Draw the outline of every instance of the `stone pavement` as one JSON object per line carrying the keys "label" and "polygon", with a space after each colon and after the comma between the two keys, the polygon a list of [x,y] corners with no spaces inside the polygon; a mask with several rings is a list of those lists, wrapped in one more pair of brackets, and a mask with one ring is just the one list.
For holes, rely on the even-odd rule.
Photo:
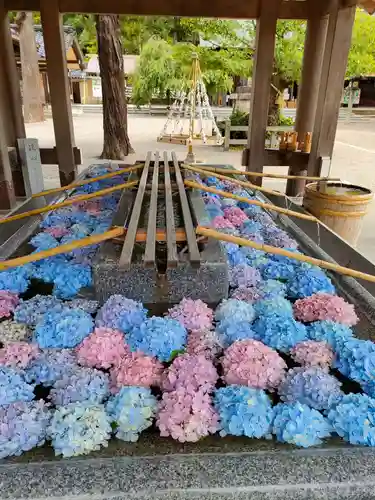
{"label": "stone pavement", "polygon": [[[337,134],[333,159],[331,175],[356,184],[362,185],[375,190],[375,120],[364,120],[353,123],[340,123]],[[136,152],[128,158],[130,164],[136,159],[144,159],[148,150],[175,150],[181,159],[186,158],[186,146],[158,143],[156,139],[165,122],[165,117],[153,117],[129,115],[129,133],[132,145]],[[74,124],[76,143],[82,150],[84,163],[81,169],[92,163],[99,162],[98,158],[101,152],[102,142],[102,116],[99,114],[85,115],[74,117]],[[195,147],[196,159],[211,163],[229,164],[241,168],[241,153],[237,151],[224,152],[220,146],[207,146],[200,144]],[[372,228],[375,224],[375,201],[374,201],[365,220],[361,237],[358,244],[358,249],[367,257],[375,262],[375,232]],[[51,147],[55,144],[52,121],[48,118],[44,123],[27,124],[27,136],[39,138],[40,147]],[[58,186],[59,182],[57,166],[44,166],[45,188]],[[264,181],[265,186],[280,190],[285,190],[285,182],[272,179]],[[288,168],[274,167],[266,167],[264,171],[280,173],[286,173]]]}

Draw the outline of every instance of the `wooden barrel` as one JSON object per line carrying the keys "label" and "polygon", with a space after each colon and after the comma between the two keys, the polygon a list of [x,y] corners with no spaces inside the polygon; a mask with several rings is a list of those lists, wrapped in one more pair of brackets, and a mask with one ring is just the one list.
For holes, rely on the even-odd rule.
{"label": "wooden barrel", "polygon": [[333,182],[324,182],[318,187],[318,183],[311,183],[306,185],[303,203],[303,207],[318,218],[335,232],[351,244],[356,245],[359,236],[362,228],[363,219],[367,212],[368,207],[373,197],[373,193],[368,189],[363,187],[345,183]]}

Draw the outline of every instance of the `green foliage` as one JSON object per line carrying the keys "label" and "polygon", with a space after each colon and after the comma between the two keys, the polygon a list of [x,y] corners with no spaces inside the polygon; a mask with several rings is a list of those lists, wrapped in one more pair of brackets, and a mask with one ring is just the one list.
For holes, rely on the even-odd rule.
{"label": "green foliage", "polygon": [[357,76],[367,75],[375,73],[375,17],[367,14],[359,9],[357,9],[353,31],[351,49],[349,54],[347,70],[346,74],[348,79]]}
{"label": "green foliage", "polygon": [[284,116],[281,112],[279,115],[278,126],[293,126],[295,122],[293,118],[291,117]]}

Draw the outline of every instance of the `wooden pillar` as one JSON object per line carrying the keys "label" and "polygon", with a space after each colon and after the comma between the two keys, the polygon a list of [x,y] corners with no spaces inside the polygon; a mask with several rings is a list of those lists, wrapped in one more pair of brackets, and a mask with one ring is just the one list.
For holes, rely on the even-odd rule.
{"label": "wooden pillar", "polygon": [[332,157],[334,144],[341,101],[342,92],[351,40],[352,30],[356,7],[353,6],[341,9],[339,0],[335,0],[333,9],[330,13],[323,63],[319,88],[319,92],[313,133],[312,144],[308,167],[308,174],[314,176],[321,174],[321,157]]}
{"label": "wooden pillar", "polygon": [[68,184],[74,180],[77,171],[74,159],[73,147],[75,147],[74,133],[70,97],[66,53],[63,30],[62,17],[58,9],[58,0],[41,0],[40,4],[43,33],[46,54],[48,78],[56,145],[60,179],[61,185],[63,186]]}
{"label": "wooden pillar", "polygon": [[[315,11],[307,22],[301,83],[298,94],[298,102],[295,129],[298,132],[299,138],[303,138],[305,133],[313,131],[320,84],[321,75],[324,55],[324,47],[327,35],[328,21],[328,16],[321,17],[320,12]],[[286,194],[290,196],[296,196],[304,191],[306,181],[302,180],[292,180],[288,179],[286,187]],[[290,167],[288,173],[290,175],[307,175],[307,170],[301,171],[300,167],[296,168]]]}
{"label": "wooden pillar", "polygon": [[[263,172],[266,130],[267,126],[270,94],[270,89],[274,56],[276,28],[277,21],[281,0],[267,0],[260,3],[260,14],[257,20],[256,31],[255,58],[254,62],[252,83],[248,140],[248,148],[244,157],[243,162],[246,166],[248,171]],[[262,181],[261,177],[253,179],[254,183],[261,185]]]}

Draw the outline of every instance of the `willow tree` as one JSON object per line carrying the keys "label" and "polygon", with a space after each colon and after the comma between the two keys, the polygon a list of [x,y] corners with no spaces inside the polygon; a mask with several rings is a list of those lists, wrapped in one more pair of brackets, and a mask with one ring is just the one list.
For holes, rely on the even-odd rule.
{"label": "willow tree", "polygon": [[104,143],[101,158],[117,160],[122,160],[129,154],[134,152],[131,146],[128,135],[127,114],[127,103],[125,93],[125,88],[124,71],[119,16],[115,15],[101,15],[96,17],[96,25],[99,63],[102,86],[103,116]]}

